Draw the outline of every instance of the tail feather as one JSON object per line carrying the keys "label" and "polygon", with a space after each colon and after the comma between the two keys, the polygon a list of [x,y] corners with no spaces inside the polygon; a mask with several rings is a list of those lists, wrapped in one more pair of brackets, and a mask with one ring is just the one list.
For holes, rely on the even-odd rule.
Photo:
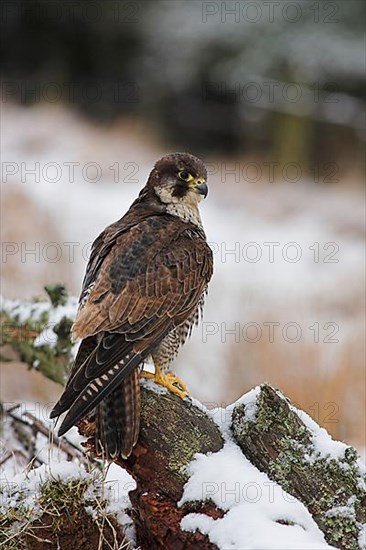
{"label": "tail feather", "polygon": [[[86,391],[88,387],[94,388],[96,382],[101,389],[106,385],[111,377],[123,368],[127,368],[127,365],[134,356],[134,352],[131,343],[126,343],[124,335],[116,334],[106,334],[98,343],[96,337],[86,349],[83,340],[74,363],[74,367],[64,392],[54,407],[50,414],[50,418],[55,418],[70,408],[80,398],[82,393],[88,393],[91,398],[90,390]],[[109,349],[109,354],[102,355],[105,351],[105,341],[112,341],[114,346]]]}
{"label": "tail feather", "polygon": [[151,350],[147,350],[145,354],[136,353],[130,357],[125,358],[108,370],[105,374],[91,381],[78,396],[70,408],[58,431],[59,437],[65,433],[83,417],[87,414],[99,404],[101,400],[113,392],[115,388],[131,374],[144,360]]}
{"label": "tail feather", "polygon": [[56,404],[50,414],[50,418],[54,418],[59,416],[69,408],[77,397],[80,392],[76,391],[73,386],[73,381],[78,371],[84,372],[86,365],[91,359],[95,355],[98,344],[96,337],[92,336],[85,339],[81,342],[80,346],[64,391]]}
{"label": "tail feather", "polygon": [[125,459],[131,454],[133,448],[137,441],[139,432],[140,410],[140,395],[139,374],[137,369],[127,378],[110,394],[98,405],[96,413],[96,449],[108,459],[113,459],[119,456]]}

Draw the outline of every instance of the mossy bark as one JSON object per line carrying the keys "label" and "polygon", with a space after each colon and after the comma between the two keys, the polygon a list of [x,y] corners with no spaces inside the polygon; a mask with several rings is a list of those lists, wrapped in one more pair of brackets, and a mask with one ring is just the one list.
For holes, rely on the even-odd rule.
{"label": "mossy bark", "polygon": [[327,541],[335,547],[350,550],[360,549],[359,540],[362,524],[366,522],[366,501],[365,480],[359,470],[356,450],[351,447],[347,448],[343,456],[336,459],[316,451],[312,438],[312,433],[291,406],[288,400],[273,388],[264,384],[257,399],[255,419],[246,416],[245,405],[240,404],[234,408],[232,420],[232,430],[235,438],[244,453],[253,464],[282,486],[286,491],[304,503],[323,532]]}
{"label": "mossy bark", "polygon": [[[177,548],[192,549],[215,549],[215,545],[209,542],[207,537],[198,532],[192,533],[180,530],[180,522],[185,515],[194,511],[206,514],[214,518],[222,517],[222,513],[209,503],[201,503],[178,507],[177,504],[183,493],[183,487],[188,478],[186,467],[197,453],[218,452],[223,446],[223,438],[217,425],[203,412],[191,403],[189,399],[183,400],[170,393],[157,393],[151,389],[142,387],[142,402],[140,435],[138,443],[129,459],[117,462],[128,471],[136,479],[137,487],[130,495],[132,506],[132,515],[136,529],[137,544],[142,548],[157,549],[173,549]],[[91,426],[83,424],[78,428],[83,433],[89,436]],[[94,450],[93,437],[88,443],[88,449]]]}

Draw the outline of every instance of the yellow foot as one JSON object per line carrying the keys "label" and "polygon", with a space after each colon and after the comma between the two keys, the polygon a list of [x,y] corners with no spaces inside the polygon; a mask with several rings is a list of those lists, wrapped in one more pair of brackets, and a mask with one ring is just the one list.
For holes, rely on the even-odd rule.
{"label": "yellow foot", "polygon": [[183,399],[189,396],[188,388],[184,382],[172,372],[164,373],[159,369],[157,369],[155,374],[154,381],[158,384],[166,388],[173,393],[177,395]]}

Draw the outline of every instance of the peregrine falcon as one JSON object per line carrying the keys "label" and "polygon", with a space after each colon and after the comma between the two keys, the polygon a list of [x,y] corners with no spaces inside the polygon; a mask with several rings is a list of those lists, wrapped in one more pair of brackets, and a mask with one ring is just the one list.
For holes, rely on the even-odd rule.
{"label": "peregrine falcon", "polygon": [[138,438],[140,415],[140,374],[149,378],[149,373],[141,372],[144,362],[151,357],[155,366],[154,381],[183,398],[188,395],[185,383],[169,370],[169,366],[199,320],[208,286],[213,270],[212,252],[207,243],[198,207],[199,203],[208,193],[206,168],[201,160],[188,153],[172,153],[157,161],[144,188],[123,217],[106,228],[94,242],[83,283],[78,312],[72,330],[72,338],[82,340],[64,391],[51,413],[51,419],[68,411],[58,431],[62,435],[89,413],[95,413],[97,451],[110,460],[129,457]]}

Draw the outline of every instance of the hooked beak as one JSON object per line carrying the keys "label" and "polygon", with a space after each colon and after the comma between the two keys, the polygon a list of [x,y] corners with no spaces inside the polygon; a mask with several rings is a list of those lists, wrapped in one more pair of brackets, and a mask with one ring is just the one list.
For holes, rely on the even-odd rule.
{"label": "hooked beak", "polygon": [[204,198],[206,198],[208,194],[208,187],[206,183],[202,178],[199,178],[193,181],[193,186],[196,192],[204,196]]}

